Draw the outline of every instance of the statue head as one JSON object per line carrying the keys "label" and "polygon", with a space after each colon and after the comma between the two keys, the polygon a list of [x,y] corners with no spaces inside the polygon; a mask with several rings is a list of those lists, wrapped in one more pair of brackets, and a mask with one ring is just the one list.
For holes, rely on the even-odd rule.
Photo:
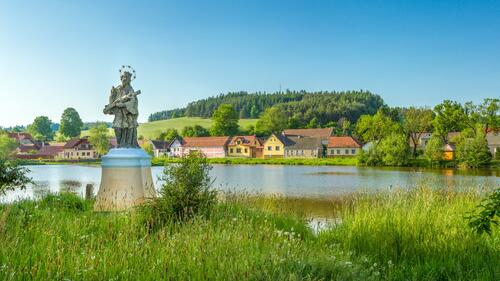
{"label": "statue head", "polygon": [[130,82],[136,78],[135,70],[131,67],[132,66],[126,65],[128,66],[122,65],[119,71],[120,73],[120,79],[123,85],[127,85],[131,83]]}
{"label": "statue head", "polygon": [[120,79],[123,85],[127,85],[130,84],[132,75],[130,72],[123,72],[120,77]]}

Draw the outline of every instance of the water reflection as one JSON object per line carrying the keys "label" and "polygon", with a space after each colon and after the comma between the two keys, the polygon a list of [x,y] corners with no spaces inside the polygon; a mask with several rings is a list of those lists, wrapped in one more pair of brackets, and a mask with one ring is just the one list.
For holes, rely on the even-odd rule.
{"label": "water reflection", "polygon": [[[464,187],[496,187],[500,186],[500,170],[475,170],[471,171],[451,169],[393,168],[381,168],[342,166],[291,166],[269,165],[215,165],[209,174],[215,179],[213,187],[225,191],[244,191],[252,193],[277,194],[299,197],[318,197],[333,196],[359,190],[385,190],[395,188],[413,188],[420,185],[438,188],[449,188],[458,189]],[[36,183],[23,191],[16,190],[0,199],[3,202],[24,198],[32,198],[41,196],[49,192],[58,192],[62,191],[73,192],[84,197],[86,184],[94,185],[94,196],[98,191],[101,171],[100,167],[95,167],[71,165],[47,165],[45,166],[30,166],[30,175]],[[163,167],[152,167],[154,180],[161,174]],[[155,180],[157,188],[162,184]]]}

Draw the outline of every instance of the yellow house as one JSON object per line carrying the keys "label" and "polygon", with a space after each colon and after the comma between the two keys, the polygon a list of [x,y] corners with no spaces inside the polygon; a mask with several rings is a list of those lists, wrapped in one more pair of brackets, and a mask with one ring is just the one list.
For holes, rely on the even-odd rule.
{"label": "yellow house", "polygon": [[260,140],[254,135],[252,136],[236,136],[232,138],[228,145],[228,156],[231,157],[258,158],[262,158],[262,144]]}
{"label": "yellow house", "polygon": [[443,160],[447,160],[450,161],[454,159],[454,155],[455,149],[453,145],[447,144],[443,147]]}
{"label": "yellow house", "polygon": [[267,138],[263,145],[263,157],[266,158],[279,158],[284,157],[285,147],[286,146],[288,142],[286,137],[281,135],[273,134]]}

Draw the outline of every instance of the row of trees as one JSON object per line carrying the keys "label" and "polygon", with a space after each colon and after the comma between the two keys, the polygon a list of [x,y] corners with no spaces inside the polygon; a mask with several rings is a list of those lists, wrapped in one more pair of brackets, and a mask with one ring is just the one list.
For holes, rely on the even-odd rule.
{"label": "row of trees", "polygon": [[62,114],[58,131],[55,131],[53,122],[46,116],[39,116],[35,118],[32,124],[28,125],[27,129],[35,140],[46,141],[53,140],[55,136],[58,141],[64,141],[71,138],[80,136],[84,124],[80,117],[78,112],[73,108],[66,108]]}
{"label": "row of trees", "polygon": [[[447,100],[437,105],[433,109],[412,107],[404,109],[399,109],[386,111],[380,109],[375,115],[362,115],[355,126],[355,135],[365,143],[370,142],[372,147],[366,152],[362,152],[359,156],[360,162],[369,165],[392,165],[399,166],[408,164],[411,157],[415,158],[419,157],[418,144],[423,132],[432,132],[432,136],[421,156],[433,164],[439,164],[443,158],[443,146],[447,143],[452,142],[456,145],[455,160],[459,165],[467,167],[477,167],[489,165],[491,157],[486,138],[486,133],[500,129],[500,100],[488,98],[478,105],[469,102],[462,105],[458,102]],[[459,136],[452,140],[448,137],[450,132],[460,132]]]}
{"label": "row of trees", "polygon": [[269,108],[277,106],[289,117],[294,117],[296,126],[306,126],[313,118],[319,126],[325,125],[332,120],[337,120],[342,117],[346,118],[352,122],[364,114],[374,114],[377,110],[385,105],[381,97],[373,94],[367,91],[321,92],[291,91],[288,90],[284,92],[266,93],[256,92],[258,93],[237,92],[219,95],[190,103],[183,109],[176,109],[154,113],[149,116],[149,121],[153,121],[184,116],[208,118],[212,117],[216,110],[223,104],[231,104],[240,119],[253,118],[258,118]]}

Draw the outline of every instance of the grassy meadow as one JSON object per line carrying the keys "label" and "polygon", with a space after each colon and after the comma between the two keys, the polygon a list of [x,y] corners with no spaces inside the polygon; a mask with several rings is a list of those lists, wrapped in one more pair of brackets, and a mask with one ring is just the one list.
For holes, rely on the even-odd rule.
{"label": "grassy meadow", "polygon": [[[498,280],[500,275],[500,233],[497,227],[491,236],[480,236],[472,232],[464,218],[485,195],[479,188],[468,190],[433,190],[423,187],[409,191],[395,190],[388,192],[366,193],[360,192],[332,198],[286,198],[228,194],[221,196],[214,210],[208,218],[197,217],[185,222],[171,222],[153,232],[141,224],[141,210],[121,213],[93,213],[92,208],[93,201],[86,201],[69,194],[52,195],[37,201],[22,201],[0,207],[0,280]],[[311,216],[333,219],[330,227],[315,234],[306,224]]]}
{"label": "grassy meadow", "polygon": [[[141,123],[138,128],[138,135],[147,138],[155,138],[159,136],[163,132],[170,128],[177,129],[180,133],[185,126],[190,126],[199,125],[208,128],[212,125],[212,120],[198,117],[181,117],[172,119],[156,121],[153,122]],[[240,119],[239,122],[241,128],[246,128],[250,125],[255,125],[258,119]],[[82,136],[85,136],[89,134],[89,130],[85,131],[82,131]],[[114,134],[111,128],[109,133]]]}

